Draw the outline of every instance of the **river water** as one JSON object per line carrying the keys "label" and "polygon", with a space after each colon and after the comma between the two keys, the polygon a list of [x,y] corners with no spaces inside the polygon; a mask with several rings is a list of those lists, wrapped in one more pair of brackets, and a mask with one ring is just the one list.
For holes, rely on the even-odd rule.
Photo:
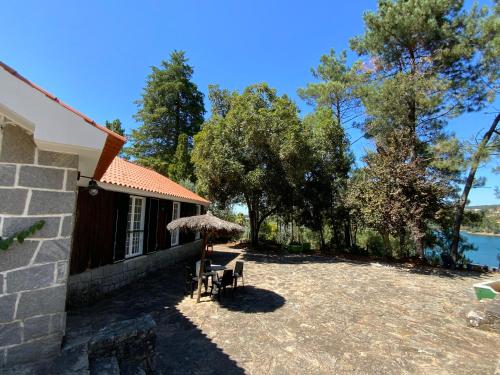
{"label": "river water", "polygon": [[462,231],[461,235],[466,238],[469,242],[473,244],[477,250],[467,252],[466,255],[473,263],[477,264],[486,265],[497,268],[499,267],[500,260],[496,258],[499,253],[500,255],[500,236],[489,236],[479,235],[468,233],[463,233]]}

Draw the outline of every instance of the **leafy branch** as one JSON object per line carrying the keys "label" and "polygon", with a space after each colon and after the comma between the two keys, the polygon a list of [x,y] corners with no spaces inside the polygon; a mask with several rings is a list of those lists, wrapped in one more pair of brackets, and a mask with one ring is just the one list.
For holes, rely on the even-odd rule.
{"label": "leafy branch", "polygon": [[45,224],[45,220],[41,220],[36,222],[31,226],[28,229],[15,233],[11,236],[4,239],[0,238],[0,250],[7,250],[14,242],[16,239],[19,243],[23,243],[26,238],[32,235],[38,231],[42,229]]}

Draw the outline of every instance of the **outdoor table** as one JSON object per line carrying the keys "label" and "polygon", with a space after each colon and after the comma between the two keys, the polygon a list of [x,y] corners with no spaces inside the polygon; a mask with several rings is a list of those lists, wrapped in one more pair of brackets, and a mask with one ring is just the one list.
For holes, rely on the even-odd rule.
{"label": "outdoor table", "polygon": [[222,265],[212,264],[210,267],[211,271],[222,271],[226,269],[226,267]]}

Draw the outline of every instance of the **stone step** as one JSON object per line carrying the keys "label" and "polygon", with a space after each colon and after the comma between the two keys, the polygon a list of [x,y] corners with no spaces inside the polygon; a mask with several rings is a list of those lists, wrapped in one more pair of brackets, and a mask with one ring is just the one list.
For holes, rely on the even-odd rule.
{"label": "stone step", "polygon": [[114,357],[105,357],[97,358],[91,362],[90,367],[90,375],[121,375],[119,364],[117,358],[113,356]]}

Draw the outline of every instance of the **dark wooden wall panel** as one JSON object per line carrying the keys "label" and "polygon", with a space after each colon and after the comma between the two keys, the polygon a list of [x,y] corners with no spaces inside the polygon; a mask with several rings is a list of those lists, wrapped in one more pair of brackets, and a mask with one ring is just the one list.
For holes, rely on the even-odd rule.
{"label": "dark wooden wall panel", "polygon": [[[129,206],[129,194],[101,190],[97,196],[91,197],[86,190],[80,189],[77,200],[76,220],[74,233],[72,254],[70,264],[70,273],[75,274],[83,272],[88,269],[98,267],[125,259],[125,250],[127,218]],[[162,250],[170,248],[171,235],[166,226],[172,219],[173,201],[160,199],[147,198],[145,223],[144,254],[158,250]],[[196,215],[196,204],[181,202],[180,217],[184,217]],[[193,241],[195,237],[194,233],[180,233],[180,245]],[[202,207],[202,213],[206,212],[206,208]]]}
{"label": "dark wooden wall panel", "polygon": [[76,218],[71,259],[70,273],[73,274],[82,272],[90,268],[95,268],[113,262],[113,251],[115,214],[114,210],[115,198],[114,193],[106,191],[100,191],[97,196],[91,196],[86,190],[80,190],[77,200]]}

